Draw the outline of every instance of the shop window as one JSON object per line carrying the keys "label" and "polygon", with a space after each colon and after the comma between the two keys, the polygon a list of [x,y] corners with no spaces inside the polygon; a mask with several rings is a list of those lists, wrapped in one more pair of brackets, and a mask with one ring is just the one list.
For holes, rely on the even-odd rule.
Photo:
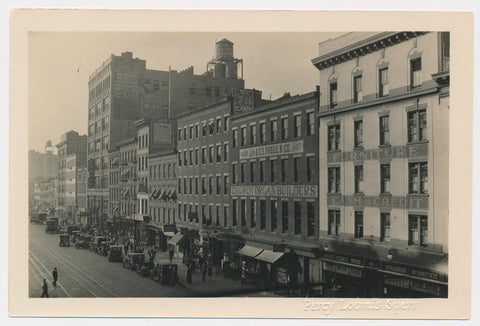
{"label": "shop window", "polygon": [[417,215],[409,215],[409,245],[427,245],[428,241],[428,220],[427,216]]}
{"label": "shop window", "polygon": [[337,235],[337,237],[340,233],[340,227],[341,223],[340,216],[340,210],[329,210],[328,213],[328,235]]}
{"label": "shop window", "polygon": [[282,233],[284,233],[288,232],[289,220],[288,205],[288,201],[282,201]]}
{"label": "shop window", "polygon": [[381,213],[380,216],[380,241],[383,242],[390,242],[390,213]]}
{"label": "shop window", "polygon": [[425,162],[421,163],[409,163],[409,193],[424,194],[428,194],[428,164]]}

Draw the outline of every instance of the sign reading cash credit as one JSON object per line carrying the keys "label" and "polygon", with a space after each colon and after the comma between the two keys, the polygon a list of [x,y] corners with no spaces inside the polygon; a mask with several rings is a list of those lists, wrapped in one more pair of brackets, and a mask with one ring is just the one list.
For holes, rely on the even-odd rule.
{"label": "sign reading cash credit", "polygon": [[279,155],[303,153],[303,139],[298,141],[288,142],[255,147],[243,149],[239,150],[239,159],[246,159],[263,157]]}

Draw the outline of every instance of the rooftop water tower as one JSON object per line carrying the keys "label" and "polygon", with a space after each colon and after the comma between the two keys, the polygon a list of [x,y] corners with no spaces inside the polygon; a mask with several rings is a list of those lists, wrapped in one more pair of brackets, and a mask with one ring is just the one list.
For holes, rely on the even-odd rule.
{"label": "rooftop water tower", "polygon": [[241,59],[234,58],[233,51],[233,43],[225,38],[215,43],[215,58],[211,60],[207,63],[207,72],[212,74],[214,78],[241,79],[243,79],[243,60]]}

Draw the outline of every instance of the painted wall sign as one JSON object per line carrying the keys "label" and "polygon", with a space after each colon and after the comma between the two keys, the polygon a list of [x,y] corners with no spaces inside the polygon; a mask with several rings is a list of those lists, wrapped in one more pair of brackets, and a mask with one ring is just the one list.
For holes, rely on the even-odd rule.
{"label": "painted wall sign", "polygon": [[231,196],[276,196],[293,197],[312,198],[316,198],[318,193],[318,189],[316,185],[261,185],[257,186],[231,186]]}
{"label": "painted wall sign", "polygon": [[429,204],[429,197],[411,197],[389,196],[353,196],[331,195],[327,195],[327,201],[328,205],[362,206],[371,207],[383,207],[400,208],[417,209],[428,210]]}
{"label": "painted wall sign", "polygon": [[402,158],[423,157],[428,155],[428,143],[423,143],[419,144],[414,144],[402,146],[390,147],[375,149],[351,151],[349,152],[327,152],[327,159],[328,163],[332,163],[345,161],[368,160],[390,159],[395,158]]}
{"label": "painted wall sign", "polygon": [[233,89],[233,96],[234,100],[233,103],[234,111],[237,112],[243,112],[252,110],[254,107],[254,101],[255,93],[253,90],[239,89],[235,89],[237,88]]}
{"label": "painted wall sign", "polygon": [[239,155],[240,159],[244,159],[264,157],[268,156],[290,154],[303,153],[303,140],[298,141],[288,142],[283,143],[261,146],[243,149],[239,150]]}

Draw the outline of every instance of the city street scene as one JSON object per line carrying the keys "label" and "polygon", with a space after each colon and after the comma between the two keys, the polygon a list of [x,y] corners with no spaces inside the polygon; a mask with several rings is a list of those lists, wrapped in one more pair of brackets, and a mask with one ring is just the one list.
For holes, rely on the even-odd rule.
{"label": "city street scene", "polygon": [[303,33],[29,33],[29,294],[31,298],[150,297],[330,297],[353,298],[448,298],[449,90],[450,32],[407,31],[399,32]]}

